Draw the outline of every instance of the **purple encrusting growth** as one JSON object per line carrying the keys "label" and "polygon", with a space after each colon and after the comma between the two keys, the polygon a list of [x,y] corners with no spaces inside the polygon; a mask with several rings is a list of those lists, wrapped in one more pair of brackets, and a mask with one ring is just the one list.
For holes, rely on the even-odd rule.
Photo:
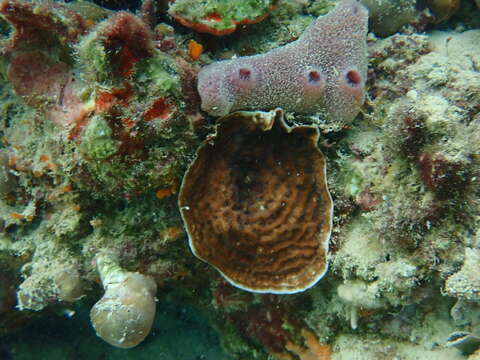
{"label": "purple encrusting growth", "polygon": [[198,78],[198,88],[201,98],[203,110],[215,116],[223,116],[235,110],[267,110],[279,107],[292,111],[304,113],[324,112],[330,120],[346,122],[351,121],[359,111],[359,106],[364,102],[364,87],[367,71],[367,53],[366,42],[368,10],[355,0],[344,0],[327,15],[319,18],[307,28],[299,39],[287,45],[270,51],[264,54],[217,62],[204,67],[200,72]]}

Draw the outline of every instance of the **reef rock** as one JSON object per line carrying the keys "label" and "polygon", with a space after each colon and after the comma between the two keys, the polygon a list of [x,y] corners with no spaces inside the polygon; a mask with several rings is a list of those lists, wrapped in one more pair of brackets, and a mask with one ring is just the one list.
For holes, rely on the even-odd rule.
{"label": "reef rock", "polygon": [[188,232],[191,249],[196,256],[216,267],[231,284],[248,291],[266,293],[296,293],[310,288],[326,273],[328,245],[331,230],[333,204],[327,188],[325,172],[325,160],[317,145],[319,133],[317,128],[307,126],[289,127],[285,124],[282,111],[278,109],[270,112],[236,112],[220,120],[216,134],[199,149],[196,160],[190,166],[183,180],[179,197],[180,210]]}
{"label": "reef rock", "polygon": [[370,17],[370,22],[372,30],[376,35],[383,36],[391,35],[400,30],[403,26],[412,22],[418,17],[418,11],[416,8],[416,0],[361,0],[362,3],[368,8]]}
{"label": "reef rock", "polygon": [[260,22],[268,16],[269,12],[273,9],[276,2],[275,0],[246,1],[240,0],[221,1],[217,0],[204,1],[179,0],[170,1],[168,13],[181,24],[198,32],[221,36],[233,33],[239,25],[252,24]]}
{"label": "reef rock", "polygon": [[352,0],[345,0],[326,16],[321,17],[308,27],[298,40],[264,54],[217,62],[203,68],[198,75],[198,88],[202,102],[202,109],[215,116],[223,116],[234,110],[272,109],[279,106],[287,110],[304,113],[323,112],[329,120],[349,122],[356,116],[364,99],[364,87],[367,69],[366,41],[368,12],[360,3]]}
{"label": "reef rock", "polygon": [[465,248],[465,260],[461,269],[457,272],[448,278],[445,285],[446,294],[470,301],[480,301],[480,279],[478,275],[478,271],[480,264],[480,249]]}

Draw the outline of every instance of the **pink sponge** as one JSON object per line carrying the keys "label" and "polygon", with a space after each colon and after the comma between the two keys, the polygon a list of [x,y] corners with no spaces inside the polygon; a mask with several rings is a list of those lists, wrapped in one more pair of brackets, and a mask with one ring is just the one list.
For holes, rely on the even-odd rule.
{"label": "pink sponge", "polygon": [[298,40],[264,54],[218,62],[204,67],[200,72],[198,78],[198,88],[201,98],[203,110],[215,116],[223,116],[235,110],[267,110],[279,107],[292,111],[303,113],[323,112],[329,120],[346,122],[351,121],[359,111],[359,106],[364,102],[364,87],[367,70],[367,57],[366,40],[368,17],[368,12],[361,4],[354,0],[344,0],[327,15],[319,18],[309,26]]}

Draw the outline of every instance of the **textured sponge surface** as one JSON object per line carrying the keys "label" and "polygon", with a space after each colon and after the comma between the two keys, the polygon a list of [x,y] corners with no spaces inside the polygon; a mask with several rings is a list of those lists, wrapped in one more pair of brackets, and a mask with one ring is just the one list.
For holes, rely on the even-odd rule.
{"label": "textured sponge surface", "polygon": [[368,23],[368,12],[361,4],[354,0],[344,0],[327,15],[319,18],[308,27],[299,39],[285,46],[277,48],[264,54],[217,62],[204,67],[199,73],[198,88],[202,102],[202,109],[214,116],[223,116],[235,110],[268,110],[277,107],[301,113],[323,112],[329,120],[348,122],[354,118],[364,100],[364,86],[367,73],[367,56],[366,39]]}

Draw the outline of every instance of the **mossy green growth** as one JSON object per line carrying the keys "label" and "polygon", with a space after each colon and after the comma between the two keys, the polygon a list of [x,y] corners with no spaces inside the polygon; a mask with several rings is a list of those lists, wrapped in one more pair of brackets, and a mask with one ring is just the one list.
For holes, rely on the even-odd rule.
{"label": "mossy green growth", "polygon": [[357,172],[353,171],[350,174],[350,180],[347,184],[347,188],[346,189],[350,196],[354,197],[359,193],[362,191],[362,187],[363,179]]}
{"label": "mossy green growth", "polygon": [[117,152],[117,142],[112,137],[112,131],[103,116],[95,115],[91,119],[86,127],[81,146],[82,150],[87,157],[96,160],[102,160],[107,158]]}
{"label": "mossy green growth", "polygon": [[218,32],[220,33],[224,32],[228,33],[233,31],[238,23],[252,21],[266,14],[276,2],[275,0],[211,0],[207,1],[185,0],[177,0],[170,5],[169,11],[170,15],[183,19],[191,23],[197,24],[212,29],[212,33]]}
{"label": "mossy green growth", "polygon": [[80,66],[82,79],[90,85],[93,86],[97,84],[101,84],[105,86],[112,86],[112,77],[111,68],[108,55],[105,48],[99,38],[97,32],[91,32],[80,41],[76,47],[76,51],[78,63]]}
{"label": "mossy green growth", "polygon": [[337,167],[339,170],[337,175],[337,183],[342,185],[338,189],[343,195],[349,197],[353,198],[363,190],[363,178],[359,171],[355,166],[354,162],[349,156],[342,155],[336,161],[338,165]]}
{"label": "mossy green growth", "polygon": [[97,22],[101,21],[111,15],[113,11],[104,8],[92,2],[80,0],[81,1],[75,1],[67,3],[66,6],[70,9],[78,13],[83,17],[93,22]]}
{"label": "mossy green growth", "polygon": [[308,12],[313,15],[318,16],[325,15],[335,6],[336,2],[331,0],[316,0],[308,7]]}
{"label": "mossy green growth", "polygon": [[149,97],[153,98],[162,97],[169,95],[176,95],[180,93],[181,85],[177,67],[173,58],[157,50],[154,55],[155,56],[140,61],[136,68],[134,75],[134,83],[140,98],[143,97]]}
{"label": "mossy green growth", "polygon": [[[171,141],[158,139],[155,143],[146,144],[144,148],[130,154],[126,157],[122,154],[115,154],[104,161],[85,161],[84,168],[96,185],[93,192],[90,183],[78,183],[79,188],[88,188],[92,196],[96,198],[103,198],[112,196],[116,197],[128,195],[129,196],[143,194],[149,192],[153,194],[156,190],[171,187],[180,177],[195,143],[191,144],[179,139],[175,139],[175,135],[171,134]],[[191,137],[186,139],[191,142]]]}

